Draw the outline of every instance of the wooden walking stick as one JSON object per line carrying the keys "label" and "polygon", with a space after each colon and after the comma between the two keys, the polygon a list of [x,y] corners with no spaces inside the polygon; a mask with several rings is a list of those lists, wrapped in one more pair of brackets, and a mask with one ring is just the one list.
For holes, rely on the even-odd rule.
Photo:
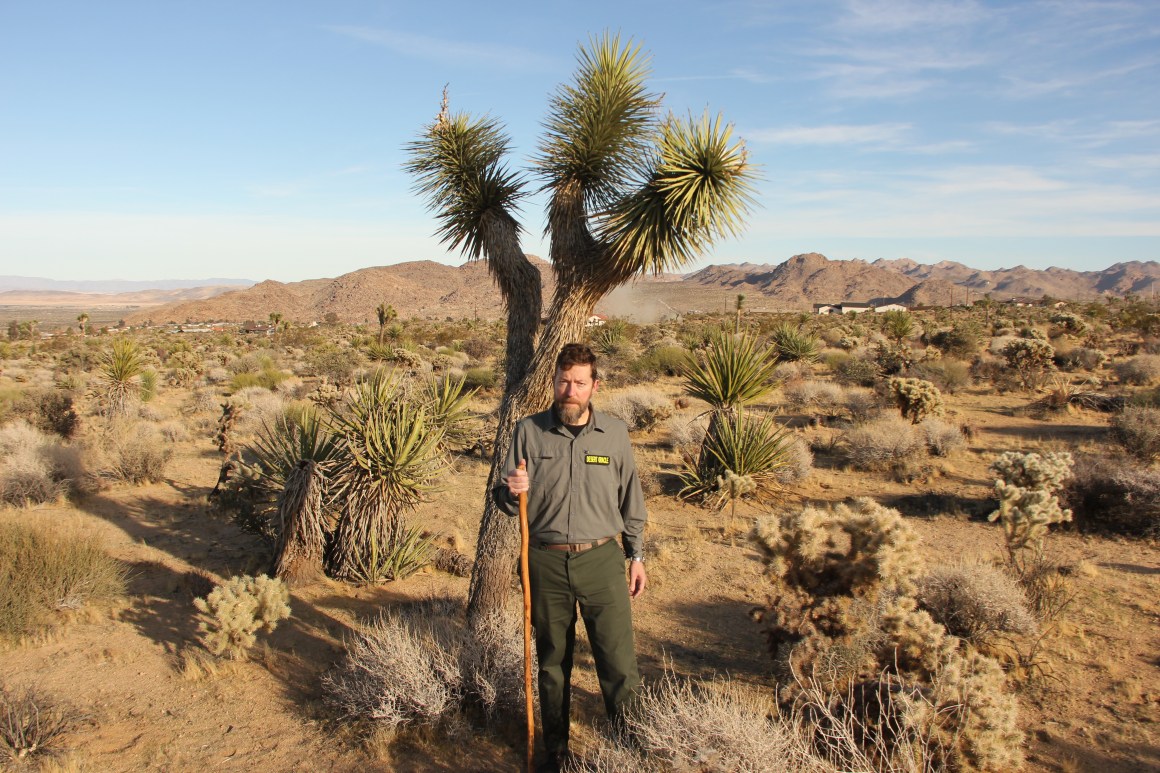
{"label": "wooden walking stick", "polygon": [[[518,495],[521,538],[520,568],[523,598],[524,623],[523,628],[526,710],[527,744],[527,772],[532,773],[534,754],[534,703],[532,691],[531,626],[531,600],[529,562],[529,546],[530,540],[527,507],[527,492],[522,492]],[[519,469],[526,470],[526,463],[521,461]]]}

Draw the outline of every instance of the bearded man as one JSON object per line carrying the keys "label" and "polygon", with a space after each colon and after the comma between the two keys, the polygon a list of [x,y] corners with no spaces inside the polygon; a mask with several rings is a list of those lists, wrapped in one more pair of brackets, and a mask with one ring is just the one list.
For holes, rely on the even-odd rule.
{"label": "bearded man", "polygon": [[507,474],[491,493],[502,510],[517,515],[519,494],[528,494],[529,564],[533,622],[539,666],[539,690],[545,759],[539,770],[557,771],[569,752],[570,686],[578,607],[585,624],[607,713],[615,727],[641,684],[633,641],[630,600],[640,597],[648,583],[643,561],[643,533],[647,515],[625,422],[593,409],[590,401],[599,386],[595,353],[586,345],[570,342],[559,351],[553,380],[554,402],[551,409],[524,418],[517,424],[505,467]]}

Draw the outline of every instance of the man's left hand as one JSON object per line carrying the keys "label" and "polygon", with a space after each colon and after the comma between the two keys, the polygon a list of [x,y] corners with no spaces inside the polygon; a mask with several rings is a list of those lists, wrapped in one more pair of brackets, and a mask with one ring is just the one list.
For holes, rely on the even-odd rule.
{"label": "man's left hand", "polygon": [[639,561],[630,561],[629,565],[628,582],[630,598],[634,599],[642,595],[648,583],[647,577],[643,562]]}

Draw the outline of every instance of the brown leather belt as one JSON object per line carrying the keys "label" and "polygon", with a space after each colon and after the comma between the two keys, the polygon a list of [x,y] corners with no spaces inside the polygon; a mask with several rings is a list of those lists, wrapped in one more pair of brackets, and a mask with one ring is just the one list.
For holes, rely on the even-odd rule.
{"label": "brown leather belt", "polygon": [[538,547],[542,549],[549,550],[571,552],[582,552],[594,548],[599,547],[611,541],[613,537],[607,537],[593,541],[578,543],[539,543]]}

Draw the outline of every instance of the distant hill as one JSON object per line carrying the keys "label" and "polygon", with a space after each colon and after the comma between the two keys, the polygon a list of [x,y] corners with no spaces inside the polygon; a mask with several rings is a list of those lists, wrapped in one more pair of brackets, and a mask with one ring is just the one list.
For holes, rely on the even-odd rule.
{"label": "distant hill", "polygon": [[[818,253],[805,253],[776,264],[747,263],[711,266],[686,275],[645,276],[616,290],[598,304],[596,312],[647,321],[678,313],[732,310],[738,294],[746,295],[745,307],[752,311],[809,311],[815,303],[860,302],[943,306],[977,300],[986,292],[996,300],[1019,296],[1090,300],[1104,294],[1146,293],[1160,276],[1160,262],[1121,262],[1101,271],[1035,270],[1022,267],[983,272],[949,260],[931,265],[908,260],[831,260]],[[324,321],[331,313],[344,322],[373,322],[378,303],[392,304],[403,318],[501,318],[503,301],[483,261],[472,261],[456,267],[430,261],[417,261],[361,269],[341,276],[286,283],[268,280],[243,288],[208,287],[114,295],[55,296],[59,303],[95,307],[106,300],[139,307],[125,314],[130,324],[218,320],[263,320],[276,311],[292,322]],[[545,301],[549,298],[554,284],[550,263],[529,255],[543,276]],[[30,297],[26,292],[0,293],[0,306],[14,302],[5,298]],[[165,297],[165,293],[187,293],[179,297]]]}

